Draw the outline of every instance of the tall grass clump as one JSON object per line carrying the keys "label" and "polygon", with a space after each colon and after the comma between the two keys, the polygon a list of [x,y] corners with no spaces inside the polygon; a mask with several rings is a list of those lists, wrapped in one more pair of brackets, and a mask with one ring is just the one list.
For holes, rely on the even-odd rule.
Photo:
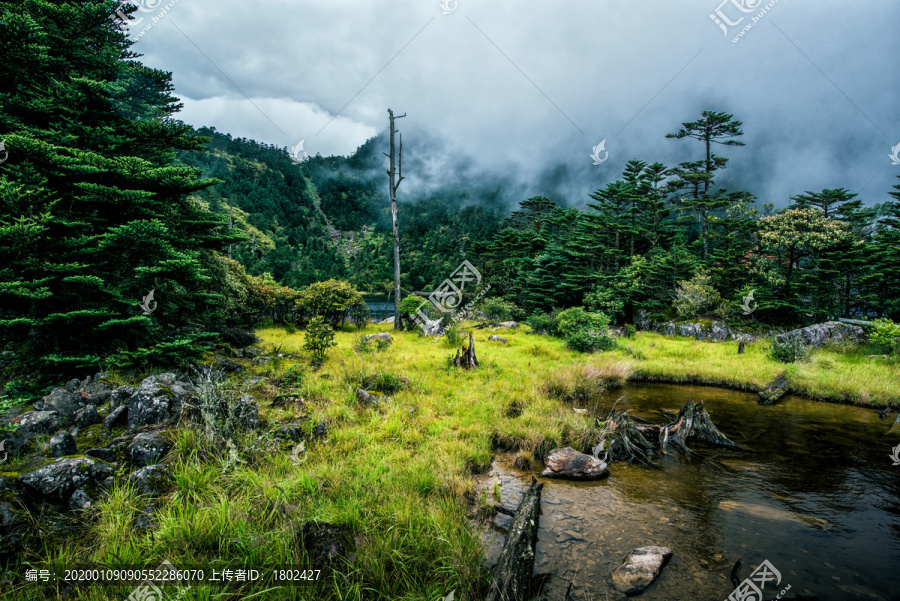
{"label": "tall grass clump", "polygon": [[242,395],[243,390],[239,389],[234,382],[227,379],[222,371],[205,366],[197,370],[194,383],[195,392],[184,404],[187,410],[187,420],[197,423],[204,436],[211,442],[220,443],[233,438],[238,432],[255,426],[258,419],[256,405],[252,397]]}

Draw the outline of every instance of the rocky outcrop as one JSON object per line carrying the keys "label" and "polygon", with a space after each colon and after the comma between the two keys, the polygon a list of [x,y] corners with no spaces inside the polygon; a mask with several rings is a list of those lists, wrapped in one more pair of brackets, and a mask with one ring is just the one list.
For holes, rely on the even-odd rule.
{"label": "rocky outcrop", "polygon": [[628,596],[640,594],[657,578],[662,569],[673,555],[670,548],[658,546],[648,546],[635,549],[629,554],[622,565],[612,572],[612,581],[617,590]]}
{"label": "rocky outcrop", "polygon": [[126,425],[128,418],[128,405],[120,405],[114,409],[103,419],[102,426],[107,429],[111,429],[115,427]]}
{"label": "rocky outcrop", "polygon": [[798,329],[775,336],[776,342],[783,343],[796,340],[809,347],[821,348],[830,343],[843,343],[858,344],[866,342],[867,338],[863,329],[857,325],[835,321],[830,321],[822,324],[818,324]]}
{"label": "rocky outcrop", "polygon": [[96,407],[92,405],[89,405],[76,412],[75,417],[75,425],[80,428],[87,427],[94,424],[101,423],[102,419]]}
{"label": "rocky outcrop", "polygon": [[757,339],[751,334],[730,329],[722,322],[718,321],[700,322],[676,322],[672,321],[662,322],[652,321],[646,311],[640,311],[635,319],[635,325],[639,330],[652,331],[669,336],[676,336],[689,337],[699,340],[712,340],[716,341],[731,340],[738,340],[746,342],[752,342]]}
{"label": "rocky outcrop", "polygon": [[546,466],[541,475],[547,477],[574,480],[597,480],[605,478],[610,474],[606,463],[590,455],[581,453],[570,447],[553,449],[546,457],[544,461]]}
{"label": "rocky outcrop", "polygon": [[105,462],[85,457],[70,458],[66,457],[20,475],[19,481],[32,492],[48,500],[62,504],[66,503],[74,492],[81,487],[101,481],[112,475],[115,467]]}
{"label": "rocky outcrop", "polygon": [[18,429],[16,433],[18,437],[26,439],[41,435],[50,435],[64,425],[64,420],[56,410],[52,411],[33,411],[27,412],[11,420],[11,424]]}

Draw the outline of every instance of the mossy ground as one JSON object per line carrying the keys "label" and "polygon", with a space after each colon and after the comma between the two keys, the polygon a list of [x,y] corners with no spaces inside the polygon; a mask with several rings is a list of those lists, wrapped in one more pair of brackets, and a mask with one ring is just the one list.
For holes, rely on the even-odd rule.
{"label": "mossy ground", "polygon": [[[518,450],[529,463],[558,445],[581,446],[593,433],[592,419],[544,393],[548,379],[581,363],[616,375],[635,368],[637,379],[696,382],[757,390],[787,367],[768,358],[764,342],[749,344],[745,355],[737,355],[737,343],[708,343],[641,333],[607,353],[590,356],[568,351],[560,340],[509,330],[501,332],[508,344],[487,341],[491,330],[474,330],[480,368],[469,372],[447,366],[447,357],[455,352],[443,339],[420,338],[415,332],[395,333],[389,350],[355,351],[357,331],[349,327],[335,335],[338,345],[317,371],[302,356],[303,335],[273,328],[257,331],[265,346],[276,345],[284,355],[264,364],[252,364],[237,378],[260,374],[268,379],[251,390],[260,403],[260,429],[233,441],[233,451],[205,440],[197,430],[182,427],[169,433],[174,448],[165,461],[173,475],[170,491],[158,500],[153,529],[135,532],[133,522],[149,501],[124,482],[91,510],[87,528],[76,537],[51,536],[27,558],[35,565],[71,566],[84,558],[110,566],[170,562],[177,567],[216,564],[232,568],[306,562],[297,533],[303,523],[312,520],[347,525],[354,533],[356,548],[352,567],[317,587],[258,588],[248,584],[235,589],[192,587],[181,599],[245,599],[438,600],[454,590],[456,599],[479,599],[491,576],[482,564],[482,544],[469,524],[475,499],[471,474],[484,470],[496,449]],[[873,404],[898,403],[897,363],[865,357],[864,352],[834,349],[814,352],[808,363],[787,366],[793,389],[817,398]],[[358,403],[355,391],[362,382],[403,382],[372,407]],[[300,420],[308,434],[303,451],[271,435],[279,425]],[[72,592],[70,599],[126,599],[134,587],[93,588]],[[47,590],[29,583],[4,592],[7,599],[43,599]],[[325,438],[312,435],[320,421],[328,426]],[[298,380],[295,367],[288,378],[278,380],[298,364],[304,373]],[[363,332],[387,331],[381,326]]]}

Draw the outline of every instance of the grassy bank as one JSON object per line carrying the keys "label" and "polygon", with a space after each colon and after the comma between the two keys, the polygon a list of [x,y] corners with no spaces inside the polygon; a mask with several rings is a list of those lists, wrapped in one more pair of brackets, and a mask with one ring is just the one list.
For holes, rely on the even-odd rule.
{"label": "grassy bank", "polygon": [[[44,548],[29,559],[69,566],[84,557],[112,566],[166,560],[179,567],[218,561],[231,567],[303,563],[297,529],[309,520],[348,525],[355,540],[354,562],[346,573],[314,588],[286,587],[263,590],[246,584],[233,590],[192,587],[180,599],[245,599],[438,600],[454,590],[456,599],[477,599],[491,576],[481,564],[482,548],[469,523],[474,504],[472,474],[486,469],[496,448],[516,449],[525,462],[560,444],[578,446],[592,435],[591,417],[574,412],[561,398],[583,405],[595,400],[604,382],[634,375],[637,379],[696,382],[746,388],[763,386],[785,367],[767,358],[763,342],[749,345],[746,354],[738,357],[734,343],[713,344],[640,333],[611,352],[590,356],[567,351],[560,340],[504,330],[508,344],[487,341],[490,331],[474,331],[481,368],[471,373],[446,366],[452,351],[443,339],[421,338],[414,332],[396,334],[389,350],[356,351],[356,332],[347,330],[336,335],[337,346],[319,371],[311,371],[301,353],[304,333],[271,328],[257,332],[265,345],[275,344],[285,356],[263,364],[247,364],[249,374],[268,378],[250,391],[260,402],[260,430],[235,439],[232,450],[208,442],[195,430],[183,428],[168,433],[174,446],[166,460],[175,480],[172,488],[159,502],[152,531],[134,532],[132,523],[149,501],[128,487],[117,487],[109,498],[94,505],[88,529],[73,536],[47,536]],[[897,402],[896,366],[858,354],[826,350],[814,354],[809,362],[787,368],[796,389],[814,397],[870,403]],[[305,450],[271,436],[281,425],[299,420],[307,435]],[[72,599],[126,599],[131,589],[104,590],[97,588],[73,593]],[[354,392],[359,387],[384,391],[376,407],[360,405]],[[38,587],[19,587],[7,599],[44,599]],[[327,435],[319,438],[312,433],[319,422],[326,425]],[[283,377],[291,368],[304,370],[301,379]]]}

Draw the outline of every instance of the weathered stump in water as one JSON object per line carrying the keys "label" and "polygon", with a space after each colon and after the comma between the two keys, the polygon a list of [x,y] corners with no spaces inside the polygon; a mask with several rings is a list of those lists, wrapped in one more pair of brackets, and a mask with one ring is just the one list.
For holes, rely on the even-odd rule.
{"label": "weathered stump in water", "polygon": [[759,404],[764,405],[772,405],[782,398],[786,394],[789,383],[786,376],[786,372],[782,372],[762,391],[758,392],[760,399]]}
{"label": "weathered stump in water", "polygon": [[534,566],[540,508],[540,500],[543,483],[538,484],[533,476],[532,481],[517,509],[506,542],[499,559],[495,575],[486,597],[486,601],[525,601],[530,594],[529,590]]}
{"label": "weathered stump in water", "polygon": [[643,432],[648,429],[659,428],[651,426],[647,428],[636,425],[627,413],[618,414],[612,409],[603,423],[598,444],[592,450],[593,455],[599,459],[601,453],[605,453],[602,460],[606,462],[621,461],[627,461],[629,465],[636,460],[645,465],[649,466],[653,465],[650,455],[654,453],[653,444],[645,438]]}
{"label": "weathered stump in water", "polygon": [[478,361],[475,353],[473,336],[471,332],[469,334],[469,346],[463,349],[462,354],[458,348],[457,353],[452,363],[457,367],[461,367],[466,369],[478,367]]}
{"label": "weathered stump in water", "polygon": [[738,350],[738,354],[745,354],[745,341],[741,340],[739,343]]}
{"label": "weathered stump in water", "polygon": [[690,401],[681,408],[677,419],[673,422],[661,427],[659,437],[660,447],[664,452],[669,442],[688,452],[687,442],[694,441],[729,448],[739,448],[739,446],[721,433],[712,421],[702,402],[696,402]]}

